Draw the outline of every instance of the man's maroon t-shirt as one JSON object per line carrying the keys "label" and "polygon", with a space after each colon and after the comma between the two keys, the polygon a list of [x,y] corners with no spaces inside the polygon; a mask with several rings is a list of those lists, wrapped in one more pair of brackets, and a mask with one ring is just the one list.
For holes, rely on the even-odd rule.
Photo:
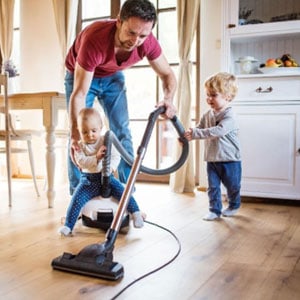
{"label": "man's maroon t-shirt", "polygon": [[115,55],[115,47],[114,42],[116,27],[116,20],[108,20],[104,21],[98,21],[93,23],[84,29],[77,37],[69,51],[66,58],[66,68],[73,74],[76,60],[80,66],[87,71],[94,72],[94,77],[102,77],[109,76],[118,71],[128,68],[144,58],[145,56],[150,61],[159,57],[162,51],[160,46],[157,40],[152,33],[148,36],[142,45],[133,50],[127,60],[118,65]]}

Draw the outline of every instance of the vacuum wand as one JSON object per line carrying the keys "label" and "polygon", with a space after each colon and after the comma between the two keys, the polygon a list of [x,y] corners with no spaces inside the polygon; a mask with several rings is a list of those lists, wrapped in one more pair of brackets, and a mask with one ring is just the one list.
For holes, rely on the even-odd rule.
{"label": "vacuum wand", "polygon": [[136,176],[138,175],[141,163],[145,153],[145,149],[142,149],[142,153],[141,154],[140,159],[136,159],[132,167],[131,172],[128,179],[126,187],[123,193],[119,204],[110,228],[107,234],[107,247],[111,247],[110,244],[114,242],[117,236],[117,231],[118,233],[122,222],[122,219],[127,207],[129,200],[131,196]]}
{"label": "vacuum wand", "polygon": [[150,114],[145,132],[143,136],[141,144],[138,149],[136,158],[133,163],[126,186],[121,198],[118,208],[116,212],[110,228],[107,233],[106,240],[105,244],[107,248],[111,248],[115,241],[121,225],[122,219],[128,204],[129,200],[131,196],[135,181],[136,178],[140,170],[141,165],[145,155],[146,151],[157,117],[161,114],[165,112],[165,107],[160,107]]}

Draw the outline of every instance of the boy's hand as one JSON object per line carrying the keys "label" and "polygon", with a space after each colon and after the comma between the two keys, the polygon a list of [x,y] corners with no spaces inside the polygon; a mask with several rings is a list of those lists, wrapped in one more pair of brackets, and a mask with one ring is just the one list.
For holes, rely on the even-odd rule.
{"label": "boy's hand", "polygon": [[189,141],[193,140],[192,139],[192,136],[193,132],[192,128],[190,128],[184,133],[184,137]]}

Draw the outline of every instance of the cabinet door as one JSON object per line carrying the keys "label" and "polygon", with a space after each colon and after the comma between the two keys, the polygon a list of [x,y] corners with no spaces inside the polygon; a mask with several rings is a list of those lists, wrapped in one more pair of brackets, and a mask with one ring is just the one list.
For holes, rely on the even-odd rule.
{"label": "cabinet door", "polygon": [[242,186],[242,195],[247,196],[265,197],[300,200],[300,157],[299,153],[300,143],[300,106],[296,105],[275,106],[255,105],[257,106],[244,105],[236,105],[235,110],[238,116],[240,131],[240,136],[242,152],[242,163],[243,167]]}

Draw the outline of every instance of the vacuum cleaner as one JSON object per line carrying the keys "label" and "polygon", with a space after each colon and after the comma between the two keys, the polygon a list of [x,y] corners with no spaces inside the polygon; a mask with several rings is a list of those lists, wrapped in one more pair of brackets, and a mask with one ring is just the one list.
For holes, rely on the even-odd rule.
{"label": "vacuum cleaner", "polygon": [[[107,138],[112,140],[115,146],[125,160],[132,165],[131,171],[117,210],[110,227],[107,232],[105,241],[102,243],[97,243],[89,245],[83,248],[77,255],[65,252],[63,255],[53,259],[51,263],[53,269],[68,272],[95,277],[107,280],[120,280],[124,275],[124,267],[119,263],[113,261],[113,252],[114,246],[128,202],[133,190],[135,180],[139,172],[147,172],[153,175],[159,175],[168,174],[175,171],[181,167],[185,161],[188,155],[188,142],[184,137],[184,129],[176,116],[171,119],[171,122],[175,128],[179,136],[180,141],[182,144],[182,152],[180,157],[176,163],[171,167],[161,170],[153,170],[141,165],[157,118],[161,114],[165,112],[165,107],[159,107],[149,115],[147,126],[140,145],[138,148],[136,158],[133,160],[122,147],[120,143],[111,132],[107,134]],[[103,174],[103,193],[109,195],[109,178],[108,174]],[[107,152],[111,151],[108,146]],[[107,172],[103,169],[103,173]]]}
{"label": "vacuum cleaner", "polygon": [[[102,194],[88,201],[82,209],[81,216],[81,221],[84,226],[95,228],[102,230],[106,232],[110,227],[118,207],[119,201],[111,197],[110,196],[110,163],[112,143],[128,164],[132,166],[133,162],[133,158],[129,155],[112,131],[107,131],[104,140],[104,144],[107,150],[102,162],[101,193]],[[185,151],[183,155],[176,164],[166,169],[152,169],[142,166],[141,167],[141,172],[151,175],[165,175],[174,172],[185,160]],[[119,233],[127,233],[129,229],[130,217],[126,210],[123,216]]]}

